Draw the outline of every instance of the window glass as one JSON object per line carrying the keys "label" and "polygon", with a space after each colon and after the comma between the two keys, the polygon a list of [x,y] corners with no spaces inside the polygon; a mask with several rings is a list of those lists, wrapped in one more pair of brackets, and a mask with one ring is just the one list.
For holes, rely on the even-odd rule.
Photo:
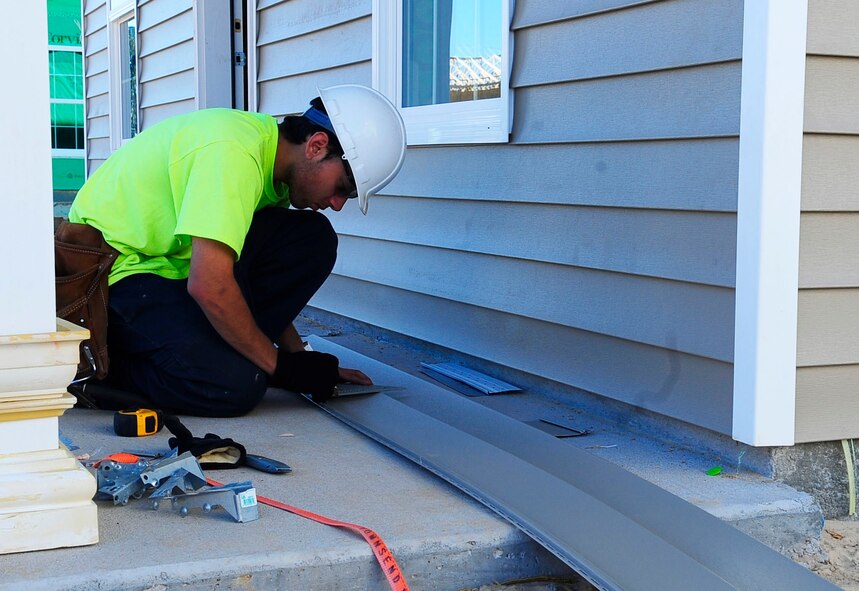
{"label": "window glass", "polygon": [[54,50],[49,52],[50,97],[54,99],[72,99],[83,100],[82,56],[79,52]]}
{"label": "window glass", "polygon": [[52,149],[84,149],[84,110],[82,104],[55,103],[51,104]]}
{"label": "window glass", "polygon": [[403,4],[402,91],[402,105],[408,107],[476,100],[500,97],[502,75],[501,0],[404,0]]}
{"label": "window glass", "polygon": [[47,0],[48,26],[48,36],[49,90],[52,156],[52,178],[54,191],[77,191],[85,181],[84,164],[84,84],[81,39],[81,0]]}
{"label": "window glass", "polygon": [[137,135],[137,83],[136,60],[136,18],[131,18],[120,23],[119,37],[121,44],[121,78],[122,138],[129,139]]}

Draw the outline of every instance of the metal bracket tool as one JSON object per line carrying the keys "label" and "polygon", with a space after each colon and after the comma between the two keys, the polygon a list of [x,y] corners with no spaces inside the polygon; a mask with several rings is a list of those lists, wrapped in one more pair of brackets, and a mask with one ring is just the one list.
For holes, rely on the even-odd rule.
{"label": "metal bracket tool", "polygon": [[186,452],[178,456],[170,456],[153,464],[151,468],[141,473],[140,478],[145,485],[153,486],[157,486],[161,480],[168,477],[181,470],[184,470],[187,480],[191,486],[191,490],[196,490],[206,485],[206,480],[198,461],[194,455],[190,452]]}
{"label": "metal bracket tool", "polygon": [[259,518],[258,506],[255,489],[250,481],[245,481],[173,496],[167,495],[150,497],[152,508],[156,511],[160,506],[161,499],[170,500],[172,508],[178,510],[182,518],[186,516],[191,508],[200,508],[207,513],[212,511],[216,506],[220,506],[224,509],[237,521],[242,523],[253,521]]}
{"label": "metal bracket tool", "polygon": [[179,494],[190,492],[200,487],[194,487],[194,476],[190,474],[186,469],[180,468],[167,478],[163,480],[155,491],[149,495],[149,499],[164,497],[171,495],[178,490]]}
{"label": "metal bracket tool", "polygon": [[112,460],[101,462],[97,472],[97,491],[100,496],[112,499],[115,505],[126,505],[131,497],[140,498],[147,487],[152,488],[158,487],[163,481],[171,480],[170,492],[177,487],[185,491],[198,489],[206,485],[206,481],[198,462],[190,451],[178,456],[172,455],[152,463],[142,458],[133,464],[125,464]]}
{"label": "metal bracket tool", "polygon": [[145,485],[140,481],[139,476],[148,467],[148,462],[140,458],[135,464],[125,464],[112,460],[104,461],[99,465],[97,473],[97,494],[113,500],[114,505],[127,505],[129,497],[141,498]]}

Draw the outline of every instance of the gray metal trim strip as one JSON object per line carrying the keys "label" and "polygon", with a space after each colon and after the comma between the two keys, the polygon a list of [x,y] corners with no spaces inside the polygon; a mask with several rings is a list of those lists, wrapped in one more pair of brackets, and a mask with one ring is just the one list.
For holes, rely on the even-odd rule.
{"label": "gray metal trim strip", "polygon": [[836,590],[835,586],[707,512],[605,460],[465,398],[318,337],[308,339],[315,350],[337,354],[344,366],[359,367],[380,382],[404,386],[403,391],[331,400],[322,409],[450,482],[514,524],[599,588],[608,591],[701,591],[718,590],[781,591],[785,589]]}

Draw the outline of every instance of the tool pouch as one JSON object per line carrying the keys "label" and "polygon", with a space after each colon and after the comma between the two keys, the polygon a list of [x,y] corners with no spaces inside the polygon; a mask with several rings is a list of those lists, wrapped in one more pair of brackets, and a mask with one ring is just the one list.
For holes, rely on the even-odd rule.
{"label": "tool pouch", "polygon": [[107,337],[108,299],[108,275],[119,252],[106,243],[100,231],[86,224],[74,224],[63,220],[55,232],[55,267],[57,316],[89,330],[90,338],[81,342],[81,352],[76,381],[93,377],[102,379],[108,374],[109,364]]}

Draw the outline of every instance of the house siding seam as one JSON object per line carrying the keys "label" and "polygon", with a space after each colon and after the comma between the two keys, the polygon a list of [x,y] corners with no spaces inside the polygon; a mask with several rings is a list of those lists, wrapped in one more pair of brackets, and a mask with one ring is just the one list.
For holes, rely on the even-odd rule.
{"label": "house siding seam", "polygon": [[859,405],[856,394],[859,377],[859,327],[855,312],[859,305],[859,199],[859,102],[859,4],[850,0],[809,0],[800,235],[800,277],[798,309],[796,441],[805,442],[859,437]]}

